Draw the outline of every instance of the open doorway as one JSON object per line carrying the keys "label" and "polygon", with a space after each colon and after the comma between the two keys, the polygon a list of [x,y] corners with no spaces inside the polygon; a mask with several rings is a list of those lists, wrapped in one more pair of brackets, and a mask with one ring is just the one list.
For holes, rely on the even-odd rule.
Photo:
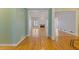
{"label": "open doorway", "polygon": [[34,37],[38,37],[39,35],[40,23],[39,24],[40,20],[40,17],[31,17],[32,21],[31,19],[32,22],[31,23],[32,28],[31,31],[31,36]]}
{"label": "open doorway", "polygon": [[46,36],[48,36],[48,9],[44,9],[40,8],[42,9],[28,9],[29,23],[29,36],[36,37],[38,37],[42,34]]}
{"label": "open doorway", "polygon": [[66,38],[69,37],[67,38],[72,37],[72,39],[75,38],[76,34],[76,19],[75,21],[76,17],[76,12],[74,11],[57,11],[59,12],[55,12],[55,17],[56,23],[55,21],[56,25],[56,30],[58,38],[59,39]]}

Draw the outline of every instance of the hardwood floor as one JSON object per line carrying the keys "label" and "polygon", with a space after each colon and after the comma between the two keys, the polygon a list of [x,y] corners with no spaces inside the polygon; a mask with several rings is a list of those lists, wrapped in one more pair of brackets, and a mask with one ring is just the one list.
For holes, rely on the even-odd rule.
{"label": "hardwood floor", "polygon": [[[17,46],[0,46],[0,50],[74,50],[75,48],[74,47],[70,45],[70,42],[71,40],[76,38],[76,37],[60,31],[59,32],[58,40],[56,41],[51,39],[47,37],[46,38],[46,33],[44,28],[40,28],[42,29],[33,30],[39,34],[34,34],[33,35],[33,36],[27,37]],[[36,35],[36,38],[35,36]]]}

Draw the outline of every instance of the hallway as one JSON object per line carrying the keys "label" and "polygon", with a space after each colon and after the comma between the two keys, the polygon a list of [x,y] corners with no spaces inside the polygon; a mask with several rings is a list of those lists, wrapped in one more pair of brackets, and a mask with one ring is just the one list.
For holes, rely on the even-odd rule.
{"label": "hallway", "polygon": [[[78,39],[76,36],[79,36],[79,30],[78,30],[79,28],[78,23],[79,25],[78,19],[79,21],[79,12],[78,14],[79,10],[77,9],[65,9],[59,8],[61,9],[49,8],[44,9],[46,8],[41,9],[43,8],[39,8],[35,9],[37,8],[32,9],[31,7],[31,9],[27,8],[15,8],[11,9],[7,8],[9,9],[0,9],[0,14],[2,18],[0,18],[0,50],[72,50],[79,49],[79,37]],[[44,27],[46,28],[41,28],[41,26]],[[77,38],[78,40],[74,40]],[[58,31],[55,30],[57,29]]]}
{"label": "hallway", "polygon": [[[57,41],[55,41],[50,38],[46,37],[46,34],[44,33],[46,33],[44,28],[40,28],[38,32],[39,32],[39,35],[35,37],[27,37],[17,46],[0,46],[0,50],[74,50],[75,48],[74,49],[71,45],[70,47],[70,42],[72,38],[72,35],[71,37],[69,36],[68,35],[68,34],[62,32],[58,32],[62,35],[59,36],[59,40]],[[64,36],[62,36],[63,33]]]}

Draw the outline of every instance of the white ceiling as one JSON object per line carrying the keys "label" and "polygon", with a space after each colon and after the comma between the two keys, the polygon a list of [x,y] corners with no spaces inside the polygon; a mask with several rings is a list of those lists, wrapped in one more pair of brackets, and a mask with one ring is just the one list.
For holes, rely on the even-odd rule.
{"label": "white ceiling", "polygon": [[39,8],[41,9],[28,9],[29,12],[32,17],[38,17],[43,16],[47,18],[48,16],[48,9],[43,9]]}

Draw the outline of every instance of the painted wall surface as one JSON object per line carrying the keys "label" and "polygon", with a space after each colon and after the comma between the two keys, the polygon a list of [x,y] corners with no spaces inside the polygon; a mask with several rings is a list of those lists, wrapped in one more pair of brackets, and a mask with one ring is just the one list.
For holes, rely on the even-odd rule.
{"label": "painted wall surface", "polygon": [[0,9],[0,44],[13,44],[11,43],[15,44],[19,41],[22,39],[20,38],[22,38],[26,35],[27,31],[25,28],[25,23],[26,25],[25,21],[27,16],[26,13],[26,9],[20,8],[22,9],[18,8],[6,8],[8,9],[4,8],[2,9]]}
{"label": "painted wall surface", "polygon": [[56,17],[58,17],[58,26],[59,30],[66,31],[70,33],[71,33],[75,34],[76,32],[76,20],[75,22],[76,16],[76,12],[72,11],[66,11],[64,12],[58,12],[56,13]]}
{"label": "painted wall surface", "polygon": [[76,25],[75,23],[76,27],[76,29],[75,27],[76,31],[75,35],[78,36],[79,36],[79,9],[77,8],[57,8],[56,7],[55,12],[62,12],[67,11],[65,12],[70,11],[76,12],[76,20],[75,18]]}
{"label": "painted wall surface", "polygon": [[77,8],[55,8],[56,13],[57,12],[66,11],[77,11]]}
{"label": "painted wall surface", "polygon": [[12,33],[11,28],[11,9],[5,8],[1,8],[0,11],[0,44],[6,43],[4,44],[9,43],[13,42],[12,41],[12,36],[11,38]]}
{"label": "painted wall surface", "polygon": [[40,18],[40,24],[46,24],[44,25],[48,24],[46,23],[48,19],[48,11],[43,11],[42,13],[41,11]]}
{"label": "painted wall surface", "polygon": [[56,36],[56,32],[55,23],[55,9],[50,8],[49,11],[48,15],[49,13],[48,18],[48,36],[52,38],[52,40],[55,40]]}
{"label": "painted wall surface", "polygon": [[17,9],[13,9],[12,20],[12,38],[13,42],[12,40],[13,44],[14,44],[21,40],[25,35],[26,35],[27,31],[25,28],[26,24],[25,22],[26,18],[26,13],[25,15],[26,11],[27,10],[20,8],[15,8]]}
{"label": "painted wall surface", "polygon": [[48,11],[48,36],[51,37],[52,35],[52,9],[51,7]]}
{"label": "painted wall surface", "polygon": [[77,23],[78,31],[77,32],[79,37],[79,8],[77,11]]}
{"label": "painted wall surface", "polygon": [[79,35],[79,18],[78,20],[78,37]]}
{"label": "painted wall surface", "polygon": [[56,32],[55,21],[55,9],[52,9],[52,39],[55,40],[56,40]]}
{"label": "painted wall surface", "polygon": [[28,16],[29,18],[28,14],[28,10],[26,9],[24,9],[24,13],[25,21],[25,33],[26,35],[29,34],[29,29],[28,31],[29,25]]}

